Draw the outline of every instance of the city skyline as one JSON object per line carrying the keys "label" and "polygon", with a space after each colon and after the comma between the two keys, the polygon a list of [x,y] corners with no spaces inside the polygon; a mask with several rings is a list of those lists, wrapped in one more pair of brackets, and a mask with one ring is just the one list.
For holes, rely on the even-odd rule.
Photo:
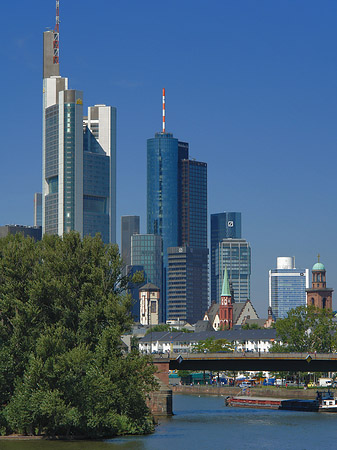
{"label": "city skyline", "polygon": [[[135,2],[107,6],[98,1],[93,11],[86,0],[81,8],[61,2],[60,58],[61,72],[70,77],[70,88],[83,89],[85,107],[99,102],[116,105],[119,111],[117,130],[118,139],[117,220],[119,226],[121,215],[140,215],[142,224],[141,233],[146,232],[146,139],[161,129],[161,88],[167,87],[167,131],[190,143],[190,156],[207,163],[209,175],[208,190],[209,214],[225,211],[241,211],[244,224],[242,234],[252,245],[251,299],[261,316],[265,316],[268,304],[268,271],[278,255],[295,255],[299,267],[312,267],[319,251],[329,274],[329,286],[337,287],[337,262],[334,257],[336,245],[334,226],[336,220],[335,195],[336,91],[337,63],[332,57],[334,53],[336,9],[333,2],[327,1],[323,7],[312,1],[286,1],[279,5],[262,2],[257,6],[244,1],[234,5],[216,2],[209,8],[188,1],[183,6],[174,1],[169,10],[151,1],[145,8]],[[41,191],[42,100],[41,83],[42,32],[46,26],[54,27],[55,3],[37,0],[27,34],[25,18],[32,15],[28,4],[23,4],[19,14],[15,4],[6,4],[7,25],[3,28],[9,44],[1,50],[6,71],[2,75],[6,91],[3,96],[5,108],[16,120],[8,121],[8,128],[3,138],[1,189],[6,193],[0,200],[0,225],[13,223],[33,225],[33,193]],[[90,23],[91,38],[83,43],[82,23]],[[170,29],[170,23],[178,31],[180,21],[184,21],[184,40]],[[92,64],[91,54],[102,57],[99,63]],[[105,56],[112,51],[112,62]],[[165,47],[165,59],[159,57]],[[171,31],[163,34],[162,27]],[[160,39],[152,38],[157,32]],[[174,22],[176,14],[181,20]],[[9,118],[3,114],[3,122]]]}

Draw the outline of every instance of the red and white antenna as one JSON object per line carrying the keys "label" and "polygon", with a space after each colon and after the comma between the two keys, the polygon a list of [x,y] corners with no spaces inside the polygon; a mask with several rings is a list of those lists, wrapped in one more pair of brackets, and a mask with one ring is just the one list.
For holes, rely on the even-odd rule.
{"label": "red and white antenna", "polygon": [[53,64],[59,64],[59,25],[60,21],[59,16],[59,0],[56,0],[56,24],[54,30],[53,50]]}
{"label": "red and white antenna", "polygon": [[165,133],[165,88],[163,88],[162,93],[162,133]]}

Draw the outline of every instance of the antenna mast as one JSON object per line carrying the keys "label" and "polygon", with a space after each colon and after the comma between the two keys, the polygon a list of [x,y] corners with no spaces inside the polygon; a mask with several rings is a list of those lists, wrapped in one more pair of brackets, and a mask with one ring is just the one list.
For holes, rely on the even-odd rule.
{"label": "antenna mast", "polygon": [[165,133],[165,102],[165,88],[163,88],[162,93],[162,133]]}
{"label": "antenna mast", "polygon": [[59,15],[59,0],[56,0],[56,24],[54,30],[53,50],[53,64],[59,64],[59,22],[60,24]]}

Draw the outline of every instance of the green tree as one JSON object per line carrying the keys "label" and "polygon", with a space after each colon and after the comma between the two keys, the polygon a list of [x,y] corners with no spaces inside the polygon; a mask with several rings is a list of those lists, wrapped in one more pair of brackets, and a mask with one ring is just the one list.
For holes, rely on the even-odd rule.
{"label": "green tree", "polygon": [[211,352],[209,353],[217,352],[233,352],[234,350],[232,345],[228,340],[224,339],[215,339],[213,336],[202,341],[200,341],[193,347],[192,352],[197,353]]}
{"label": "green tree", "polygon": [[286,318],[278,320],[276,324],[277,337],[281,340],[282,344],[276,343],[272,346],[271,351],[276,352],[317,352],[322,353],[335,351],[337,348],[336,334],[337,326],[333,321],[333,313],[329,310],[316,308],[311,306],[301,306],[289,311]]}
{"label": "green tree", "polygon": [[61,238],[57,236],[44,236],[43,241],[36,243],[19,235],[0,239],[0,357],[0,425],[8,432],[55,435],[80,435],[97,437],[130,434],[148,433],[154,428],[146,403],[147,393],[157,387],[153,377],[154,369],[147,357],[141,356],[135,351],[124,357],[122,353],[121,335],[129,330],[132,323],[130,312],[131,298],[124,293],[129,279],[121,275],[122,265],[117,246],[104,245],[99,236],[81,239],[78,233],[72,232]]}

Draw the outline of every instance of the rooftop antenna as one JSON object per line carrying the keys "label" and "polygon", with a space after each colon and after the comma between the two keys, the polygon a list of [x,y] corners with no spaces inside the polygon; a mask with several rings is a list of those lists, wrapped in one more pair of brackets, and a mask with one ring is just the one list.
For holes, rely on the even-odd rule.
{"label": "rooftop antenna", "polygon": [[56,0],[56,24],[54,30],[53,50],[53,64],[59,64],[59,25],[60,21],[59,16],[59,0]]}
{"label": "rooftop antenna", "polygon": [[165,133],[165,88],[163,88],[162,93],[162,133]]}

